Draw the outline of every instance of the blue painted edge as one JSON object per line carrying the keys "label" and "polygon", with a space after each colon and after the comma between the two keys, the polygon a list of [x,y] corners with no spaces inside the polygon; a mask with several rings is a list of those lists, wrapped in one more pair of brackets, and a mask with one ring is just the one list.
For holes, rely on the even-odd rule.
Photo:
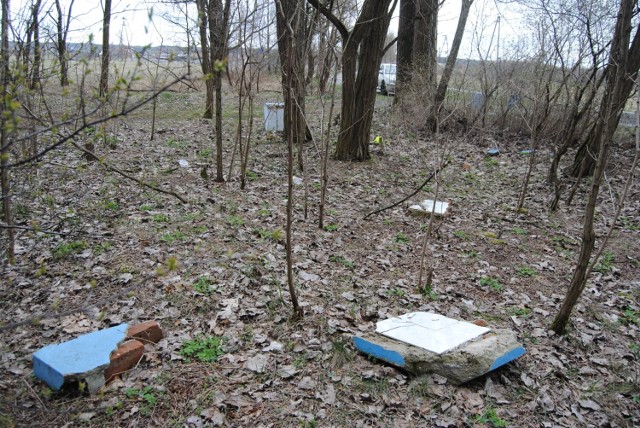
{"label": "blue painted edge", "polygon": [[495,360],[489,370],[492,371],[518,358],[526,353],[525,349],[521,346],[514,349],[501,356]]}
{"label": "blue painted edge", "polygon": [[376,358],[383,360],[400,367],[404,367],[405,365],[404,357],[397,352],[386,349],[382,346],[378,345],[359,337],[356,336],[352,339],[357,349]]}

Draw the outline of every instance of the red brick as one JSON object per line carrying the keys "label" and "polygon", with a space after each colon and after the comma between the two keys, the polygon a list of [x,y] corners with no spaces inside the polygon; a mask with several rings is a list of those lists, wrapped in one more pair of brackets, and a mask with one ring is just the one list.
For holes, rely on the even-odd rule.
{"label": "red brick", "polygon": [[104,375],[107,382],[113,377],[130,369],[138,363],[142,357],[144,352],[144,346],[139,340],[130,340],[119,346],[110,356],[110,365],[105,371]]}
{"label": "red brick", "polygon": [[156,343],[160,341],[163,337],[163,332],[159,324],[155,321],[148,321],[142,323],[131,326],[128,330],[127,335],[128,337],[140,340],[144,343],[150,343],[148,342]]}

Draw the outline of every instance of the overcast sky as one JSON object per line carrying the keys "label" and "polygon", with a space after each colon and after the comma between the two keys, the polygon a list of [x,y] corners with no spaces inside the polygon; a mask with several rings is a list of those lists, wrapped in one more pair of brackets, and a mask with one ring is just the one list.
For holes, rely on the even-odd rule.
{"label": "overcast sky", "polygon": [[[110,39],[111,44],[119,44],[121,39],[124,44],[137,45],[186,45],[186,38],[184,30],[178,26],[170,24],[163,17],[169,10],[167,6],[155,4],[151,1],[112,0],[112,21]],[[478,35],[482,35],[484,50],[491,50],[495,53],[498,29],[496,23],[500,16],[500,40],[501,50],[507,49],[508,45],[526,34],[521,15],[516,12],[512,6],[501,5],[497,7],[494,0],[475,0],[467,25],[464,42],[459,57],[477,57],[476,41]],[[68,41],[77,42],[86,42],[92,33],[95,43],[100,44],[102,39],[102,0],[76,0],[73,7],[71,29]],[[439,54],[446,56],[454,35],[461,4],[461,0],[446,0],[439,14],[438,42]],[[30,4],[29,0],[12,0],[13,25],[20,25],[19,17],[23,16],[25,4]],[[43,10],[53,10],[53,0],[43,0]],[[396,15],[392,21],[390,31],[397,33],[398,18],[396,9]],[[189,14],[196,16],[195,8],[193,4]],[[65,7],[70,0],[61,0]],[[178,12],[174,9],[174,16]]]}

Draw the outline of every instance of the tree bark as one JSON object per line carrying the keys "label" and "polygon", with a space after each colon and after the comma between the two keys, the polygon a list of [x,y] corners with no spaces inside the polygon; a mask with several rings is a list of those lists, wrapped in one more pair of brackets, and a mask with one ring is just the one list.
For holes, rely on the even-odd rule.
{"label": "tree bark", "polygon": [[291,138],[294,146],[299,148],[298,155],[298,165],[302,169],[301,147],[305,140],[306,122],[304,114],[305,110],[305,87],[304,64],[305,42],[304,11],[302,5],[296,0],[276,0],[277,13],[276,18],[278,41],[278,48],[282,70],[282,78],[284,102],[284,114],[285,118],[284,131],[287,138]]}
{"label": "tree bark", "polygon": [[41,0],[36,0],[32,7],[32,25],[33,37],[34,53],[32,69],[32,74],[30,82],[30,89],[34,89],[40,84],[40,71],[42,60],[41,47],[39,37],[40,21],[39,16],[41,4]]}
{"label": "tree bark", "polygon": [[[625,59],[625,67],[621,70],[625,73],[625,77],[616,76],[616,78],[621,78],[619,92],[615,96],[625,96],[624,100],[617,99],[613,99],[615,109],[603,117],[605,111],[601,105],[600,115],[597,120],[600,122],[611,122],[615,132],[624,109],[626,101],[629,97],[634,86],[634,80],[640,66],[640,24],[637,25],[635,36],[629,48],[629,42],[631,30],[631,24],[629,21],[629,33],[626,37],[627,45],[623,47],[616,48],[621,51],[618,55],[628,55]],[[582,144],[575,156],[571,170],[571,175],[575,177],[581,176],[584,177],[594,174],[597,162],[597,157],[593,155],[600,152],[600,147],[603,143],[604,134],[597,132],[588,135],[586,140]],[[605,71],[608,79],[620,72],[621,65],[614,63],[610,60]],[[621,11],[618,16],[619,21],[623,7],[628,0],[621,0]],[[611,58],[615,54],[613,50],[616,40],[614,40],[612,45]],[[613,37],[622,37],[618,34]]]}
{"label": "tree bark", "polygon": [[8,166],[10,153],[9,150],[8,129],[5,125],[8,118],[4,113],[7,112],[7,107],[6,102],[9,97],[8,91],[9,85],[9,42],[8,37],[10,4],[9,0],[2,0],[1,4],[2,10],[0,55],[1,59],[0,70],[0,83],[2,86],[2,93],[0,99],[0,109],[3,113],[0,117],[0,185],[2,192],[2,202],[4,222],[7,224],[7,235],[8,239],[7,258],[10,264],[14,264],[15,254],[15,233],[13,227],[13,220],[10,195],[10,179]]}
{"label": "tree bark", "polygon": [[[336,159],[347,161],[364,161],[369,159],[370,130],[375,104],[377,76],[384,50],[387,32],[392,12],[388,12],[392,0],[365,0],[353,30],[349,31],[342,22],[317,0],[307,0],[310,4],[320,11],[338,30],[343,41],[342,72],[343,83],[342,94],[341,125],[335,155]],[[393,2],[394,9],[397,1]]]}
{"label": "tree bark", "polygon": [[109,41],[111,13],[111,6],[112,0],[105,0],[104,5],[104,10],[102,30],[103,30],[102,48],[101,69],[99,88],[99,96],[102,97],[106,96],[109,86],[108,78],[109,76],[110,52],[109,45]]}
{"label": "tree bark", "polygon": [[473,0],[462,0],[462,4],[455,35],[452,44],[441,78],[436,91],[434,102],[434,116],[439,114],[439,111],[445,99],[449,82],[453,72],[464,33],[468,17]]}
{"label": "tree bark", "polygon": [[438,0],[417,0],[416,16],[414,33],[413,60],[414,66],[424,68],[427,91],[430,100],[435,93],[436,89],[437,67],[437,36]]}
{"label": "tree bark", "polygon": [[585,211],[581,248],[578,262],[565,298],[559,311],[551,326],[552,330],[559,334],[564,334],[572,311],[587,284],[590,260],[595,243],[594,220],[600,184],[603,177],[612,140],[618,124],[621,110],[628,99],[640,66],[640,24],[639,23],[631,48],[629,44],[632,29],[631,22],[633,15],[635,0],[621,0],[607,68],[607,80],[593,139],[597,145],[597,155],[594,159],[593,177],[590,192]]}
{"label": "tree bark", "polygon": [[56,28],[57,26],[57,48],[58,58],[60,65],[60,82],[62,87],[69,86],[68,71],[68,65],[69,61],[67,47],[66,45],[70,22],[73,5],[75,0],[71,0],[66,19],[66,25],[64,25],[62,8],[59,0],[55,0],[55,5],[57,13]]}
{"label": "tree bark", "polygon": [[198,25],[202,55],[201,60],[201,66],[205,82],[206,95],[205,102],[205,111],[203,115],[204,118],[213,118],[214,89],[213,72],[209,47],[207,29],[208,25],[207,10],[207,5],[205,4],[205,0],[196,0],[196,4],[198,13]]}
{"label": "tree bark", "polygon": [[397,50],[397,64],[396,87],[396,91],[394,103],[398,102],[402,96],[403,87],[407,85],[411,80],[411,76],[413,60],[413,45],[415,29],[414,25],[416,10],[416,0],[400,0],[400,7],[398,31]]}

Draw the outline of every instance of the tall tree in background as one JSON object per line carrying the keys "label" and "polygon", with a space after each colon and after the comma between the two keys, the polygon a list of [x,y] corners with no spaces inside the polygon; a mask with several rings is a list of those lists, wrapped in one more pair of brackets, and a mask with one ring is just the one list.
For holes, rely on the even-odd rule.
{"label": "tall tree in background", "polygon": [[413,52],[414,42],[416,6],[416,0],[400,0],[400,7],[397,46],[397,66],[396,95],[393,102],[398,102],[402,96],[402,90],[404,86],[410,82],[413,63]]}
{"label": "tall tree in background", "polygon": [[437,68],[437,25],[439,5],[438,0],[416,0],[416,18],[414,22],[414,27],[413,64],[423,70],[425,74],[425,80],[428,86],[427,90],[430,97],[434,95],[436,90]]}
{"label": "tall tree in background", "polygon": [[[282,72],[282,79],[285,110],[285,133],[287,139],[291,138],[293,145],[300,148],[305,139],[306,124],[305,115],[305,96],[306,88],[304,72],[304,58],[306,46],[306,36],[304,3],[300,4],[297,0],[276,0],[276,19],[277,25],[278,47]],[[299,150],[298,166],[302,167],[302,150]]]}
{"label": "tall tree in background", "polygon": [[216,182],[224,182],[222,159],[222,72],[224,71],[228,48],[228,40],[231,0],[195,0],[198,12],[198,24],[202,54],[201,63],[206,87],[205,112],[203,118],[213,118],[215,112],[216,166]]}
{"label": "tall tree in background", "polygon": [[9,40],[8,42],[10,4],[9,0],[1,0],[2,11],[0,56],[1,61],[0,68],[0,84],[2,88],[2,93],[0,97],[0,110],[2,113],[0,116],[0,178],[2,194],[3,219],[7,226],[8,243],[7,256],[9,263],[13,263],[15,258],[15,236],[13,226],[13,218],[11,208],[9,171],[7,166],[9,161],[9,142],[8,137],[9,127],[6,125],[9,118],[5,113],[8,108],[7,101],[11,99],[8,92],[10,76],[9,75]]}
{"label": "tall tree in background", "polygon": [[68,9],[65,20],[60,2],[60,0],[55,0],[56,14],[54,18],[57,32],[56,37],[56,48],[58,56],[58,60],[60,65],[60,82],[63,87],[69,85],[68,70],[69,61],[67,47],[67,39],[70,23],[73,5],[75,0],[71,0]]}
{"label": "tall tree in background", "polygon": [[112,0],[104,0],[103,21],[102,29],[103,31],[102,48],[101,69],[99,87],[99,96],[103,97],[107,94],[109,85],[108,79],[109,75],[110,52],[109,47],[109,39],[111,15],[111,6]]}
{"label": "tall tree in background", "polygon": [[600,104],[600,108],[594,129],[585,145],[597,152],[590,152],[580,166],[588,171],[589,164],[593,162],[593,177],[590,191],[585,210],[582,240],[579,258],[568,290],[562,305],[550,328],[559,334],[564,333],[572,311],[585,287],[591,271],[591,257],[595,244],[594,219],[600,184],[604,176],[609,150],[623,109],[630,95],[640,67],[640,22],[636,26],[633,40],[630,45],[632,29],[632,19],[637,10],[637,0],[621,0],[614,33],[611,43],[609,61],[605,72],[606,76],[605,90]]}
{"label": "tall tree in background", "polygon": [[397,1],[395,0],[390,12],[391,0],[365,0],[362,4],[360,13],[352,30],[348,30],[347,26],[326,6],[317,0],[307,0],[310,4],[320,11],[337,29],[342,39],[343,50],[342,57],[342,76],[343,80],[342,93],[341,123],[335,156],[338,160],[353,161],[363,161],[369,159],[370,130],[373,116],[376,94],[377,76],[385,46],[385,42],[390,20]]}
{"label": "tall tree in background", "polygon": [[34,89],[39,85],[40,77],[40,72],[42,60],[42,54],[40,42],[40,16],[41,0],[36,0],[32,3],[31,10],[31,21],[30,31],[33,42],[33,62],[31,70],[30,89]]}
{"label": "tall tree in background", "polygon": [[442,76],[438,84],[434,99],[433,110],[433,119],[437,118],[438,113],[444,101],[449,82],[456,62],[470,10],[474,0],[461,0],[461,11],[459,17],[455,35],[452,44],[443,72]]}

